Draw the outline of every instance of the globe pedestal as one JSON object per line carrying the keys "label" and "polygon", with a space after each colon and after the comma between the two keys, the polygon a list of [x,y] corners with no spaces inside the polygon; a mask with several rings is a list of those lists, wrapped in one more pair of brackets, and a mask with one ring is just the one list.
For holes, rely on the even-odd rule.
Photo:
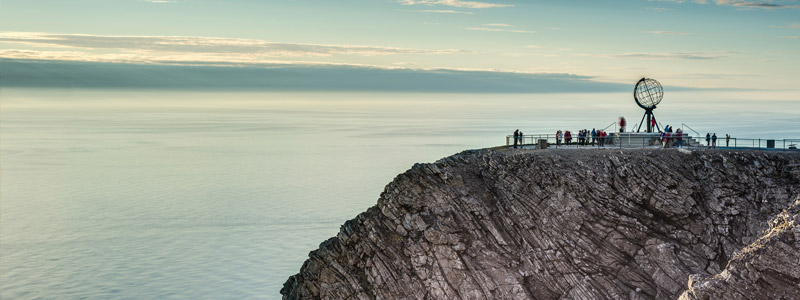
{"label": "globe pedestal", "polygon": [[[657,122],[653,113],[653,109],[656,107],[652,107],[654,108],[645,109],[645,113],[643,116],[642,120],[639,125],[637,132],[640,132],[642,125],[646,124],[646,132],[648,133],[655,132],[655,130],[661,131],[661,130]],[[645,124],[645,120],[646,118],[646,122]]]}

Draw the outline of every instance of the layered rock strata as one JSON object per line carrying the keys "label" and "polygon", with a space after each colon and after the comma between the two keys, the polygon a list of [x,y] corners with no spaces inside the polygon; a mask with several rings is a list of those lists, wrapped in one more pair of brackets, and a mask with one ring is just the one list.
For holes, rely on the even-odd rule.
{"label": "layered rock strata", "polygon": [[800,197],[793,205],[770,221],[768,230],[755,242],[734,254],[727,266],[722,272],[713,276],[691,275],[689,282],[689,289],[683,293],[680,299],[684,300],[695,299],[800,299]]}
{"label": "layered rock strata", "polygon": [[[464,152],[430,164],[418,164],[388,184],[375,206],[344,224],[338,235],[324,242],[311,253],[298,274],[290,277],[281,291],[285,299],[676,299],[681,296],[688,299],[746,298],[752,294],[725,291],[756,286],[800,294],[797,282],[798,232],[780,223],[797,222],[796,213],[786,212],[769,226],[768,221],[787,208],[800,193],[800,152],[649,149],[623,150],[572,149],[528,150],[491,149]],[[767,299],[772,294],[754,293],[754,297]]]}

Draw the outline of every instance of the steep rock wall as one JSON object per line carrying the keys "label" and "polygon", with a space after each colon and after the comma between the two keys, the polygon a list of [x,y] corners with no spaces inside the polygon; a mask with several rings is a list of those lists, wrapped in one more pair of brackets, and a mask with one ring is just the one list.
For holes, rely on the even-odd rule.
{"label": "steep rock wall", "polygon": [[281,291],[285,299],[622,299],[676,299],[685,291],[690,274],[695,280],[723,272],[735,252],[756,241],[771,218],[786,208],[800,192],[800,155],[796,153],[709,150],[683,151],[658,149],[616,150],[565,150],[520,151],[503,149],[467,151],[430,164],[418,164],[388,185],[376,205],[343,225],[338,235],[322,243],[318,250],[312,251],[298,274],[289,278]]}
{"label": "steep rock wall", "polygon": [[770,221],[770,226],[763,236],[753,243],[736,253],[723,271],[713,276],[706,276],[694,275],[690,276],[689,289],[682,294],[680,300],[711,299],[800,299],[800,196],[793,205]]}

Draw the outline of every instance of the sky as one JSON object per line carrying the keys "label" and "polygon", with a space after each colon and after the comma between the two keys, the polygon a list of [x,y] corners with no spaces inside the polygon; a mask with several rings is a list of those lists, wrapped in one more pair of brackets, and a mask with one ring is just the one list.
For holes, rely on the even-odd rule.
{"label": "sky", "polygon": [[601,91],[632,86],[641,77],[657,78],[665,87],[707,89],[800,90],[800,1],[796,0],[564,0],[522,1],[508,0],[474,1],[446,0],[92,0],[2,0],[0,8],[0,87],[83,87],[190,88],[216,81],[219,88],[313,89],[390,90],[497,92]]}

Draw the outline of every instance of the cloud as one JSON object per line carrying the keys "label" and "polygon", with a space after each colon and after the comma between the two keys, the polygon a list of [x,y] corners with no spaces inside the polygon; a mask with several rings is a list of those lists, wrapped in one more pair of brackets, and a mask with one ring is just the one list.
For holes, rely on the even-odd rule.
{"label": "cloud", "polygon": [[645,9],[653,11],[667,11],[672,10],[672,9],[661,7],[648,7]]}
{"label": "cloud", "polygon": [[672,31],[647,31],[647,33],[655,34],[670,35],[690,35],[689,33]]}
{"label": "cloud", "polygon": [[786,36],[783,38],[790,39],[800,39],[800,36]]}
{"label": "cloud", "polygon": [[679,59],[686,60],[710,60],[723,58],[728,56],[717,54],[691,53],[626,53],[622,54],[613,55],[618,58],[629,58],[649,60]]}
{"label": "cloud", "polygon": [[714,3],[718,5],[728,5],[738,7],[745,7],[768,8],[779,8],[784,7],[787,5],[771,3],[763,2],[750,2],[738,0],[715,0]]}
{"label": "cloud", "polygon": [[403,11],[411,12],[432,13],[453,14],[464,14],[471,15],[475,13],[471,12],[463,11],[449,10],[400,10]]}
{"label": "cloud", "polygon": [[26,58],[138,62],[165,61],[201,61],[218,62],[225,61],[233,63],[266,62],[282,59],[313,58],[349,55],[366,56],[399,55],[437,55],[471,52],[457,49],[435,50],[372,46],[350,45],[333,45],[267,42],[262,40],[205,37],[163,36],[116,36],[19,32],[2,32],[0,36],[0,43],[17,44],[46,49],[31,51],[8,51],[13,49],[8,49],[2,52],[5,58]]}
{"label": "cloud", "polygon": [[663,2],[680,3],[691,2],[701,4],[707,4],[707,1],[705,0],[694,0],[690,1],[684,0],[647,0],[650,2]]}
{"label": "cloud", "polygon": [[794,23],[790,24],[782,26],[769,26],[772,28],[791,29],[800,29],[800,23]]}
{"label": "cloud", "polygon": [[472,12],[461,11],[449,10],[421,10],[421,12],[432,13],[438,13],[457,14],[475,14]]}
{"label": "cloud", "polygon": [[629,85],[595,82],[592,77],[554,73],[522,73],[479,70],[384,68],[356,66],[263,64],[233,67],[198,65],[160,65],[37,60],[4,59],[0,75],[3,79],[3,87],[28,88],[136,89],[254,91],[363,91],[410,92],[511,93],[564,93],[587,92],[619,92],[629,90]]}
{"label": "cloud", "polygon": [[[798,8],[798,5],[788,4],[796,2],[796,0],[772,0],[756,1],[734,0],[713,0],[714,4],[722,6],[728,6],[750,8],[775,9],[784,8]],[[706,0],[694,0],[690,1],[684,0],[647,0],[651,2],[665,2],[680,3],[691,2],[699,4],[707,4],[710,2]]]}
{"label": "cloud", "polygon": [[633,53],[611,54],[576,54],[576,56],[590,56],[606,58],[638,59],[643,60],[711,60],[720,59],[728,57],[736,52],[701,53],[677,52],[657,52],[655,53]]}
{"label": "cloud", "polygon": [[471,1],[451,0],[398,0],[399,3],[406,5],[426,5],[430,6],[435,5],[439,5],[456,7],[465,8],[490,8],[509,7],[513,7],[513,5],[499,4],[484,2]]}
{"label": "cloud", "polygon": [[677,76],[685,78],[690,78],[713,79],[725,79],[745,77],[763,77],[763,75],[751,74],[747,74],[725,73],[686,73],[684,74],[676,74]]}
{"label": "cloud", "polygon": [[496,23],[493,23],[489,24],[483,24],[483,26],[500,27],[515,27],[515,26],[508,24]]}
{"label": "cloud", "polygon": [[520,30],[513,29],[497,28],[477,27],[468,27],[467,30],[480,31],[501,32],[523,33],[527,33],[531,34],[536,33],[536,31]]}

